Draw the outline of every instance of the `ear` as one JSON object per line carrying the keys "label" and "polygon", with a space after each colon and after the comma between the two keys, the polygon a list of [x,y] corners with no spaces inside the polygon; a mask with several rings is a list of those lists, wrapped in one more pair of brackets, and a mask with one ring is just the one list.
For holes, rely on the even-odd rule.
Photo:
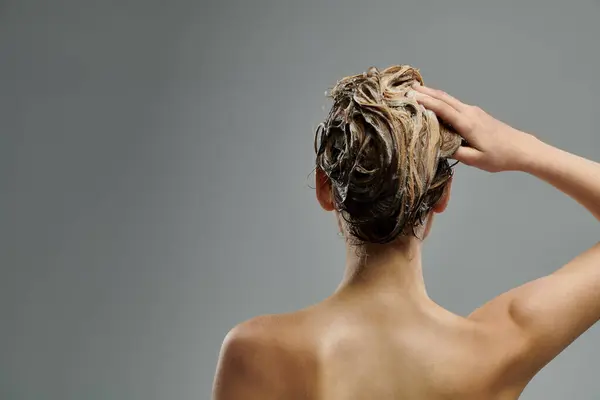
{"label": "ear", "polygon": [[432,208],[433,213],[440,213],[444,212],[448,205],[450,199],[450,195],[452,183],[452,177],[451,177],[446,184],[445,189],[444,187],[444,192],[440,198]]}
{"label": "ear", "polygon": [[323,170],[317,167],[315,172],[316,194],[318,200],[322,208],[326,211],[333,211],[335,207],[334,208],[334,204],[330,181],[326,175]]}

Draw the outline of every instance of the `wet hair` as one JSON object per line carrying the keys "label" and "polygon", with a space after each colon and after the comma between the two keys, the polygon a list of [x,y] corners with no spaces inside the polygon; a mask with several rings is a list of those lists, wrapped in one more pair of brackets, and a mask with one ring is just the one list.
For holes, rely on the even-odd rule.
{"label": "wet hair", "polygon": [[346,77],[340,80],[330,92],[333,105],[326,120],[317,129],[315,136],[316,167],[321,169],[330,181],[335,206],[346,223],[347,230],[358,243],[388,243],[402,235],[416,235],[415,228],[424,224],[424,219],[441,196],[453,172],[452,167],[447,160],[461,144],[461,138],[448,126],[439,121],[433,112],[427,111],[412,98],[406,97],[415,81],[424,84],[419,70],[407,65],[395,65],[381,71],[373,67],[363,74]]}

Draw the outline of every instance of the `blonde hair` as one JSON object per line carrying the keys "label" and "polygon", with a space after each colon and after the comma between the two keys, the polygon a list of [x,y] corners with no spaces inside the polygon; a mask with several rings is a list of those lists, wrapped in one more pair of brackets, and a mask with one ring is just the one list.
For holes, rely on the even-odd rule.
{"label": "blonde hair", "polygon": [[320,124],[315,135],[316,166],[324,172],[330,181],[336,207],[345,221],[350,234],[360,242],[377,243],[387,243],[402,235],[415,235],[415,227],[423,224],[423,220],[441,196],[448,181],[452,175],[452,168],[447,160],[461,144],[461,138],[436,118],[435,114],[422,108],[414,99],[406,96],[414,82],[424,83],[418,69],[405,65],[395,65],[381,71],[373,67],[363,74],[346,77],[340,80],[330,92],[333,105],[325,122]]}

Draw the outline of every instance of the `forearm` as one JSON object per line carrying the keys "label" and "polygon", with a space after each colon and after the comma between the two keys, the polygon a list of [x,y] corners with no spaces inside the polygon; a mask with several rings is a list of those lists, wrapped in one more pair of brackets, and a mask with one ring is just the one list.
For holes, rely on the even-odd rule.
{"label": "forearm", "polygon": [[522,171],[535,176],[547,182],[574,199],[590,211],[600,221],[600,164],[559,149],[534,138],[528,151],[528,161],[523,163]]}

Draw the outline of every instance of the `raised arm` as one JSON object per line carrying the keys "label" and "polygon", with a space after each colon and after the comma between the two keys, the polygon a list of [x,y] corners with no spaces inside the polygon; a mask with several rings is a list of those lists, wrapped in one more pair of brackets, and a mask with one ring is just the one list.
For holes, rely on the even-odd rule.
{"label": "raised arm", "polygon": [[[515,384],[525,384],[542,368],[571,343],[600,319],[600,244],[597,244],[551,274],[516,288],[494,299],[471,314],[470,318],[477,321],[484,321],[495,327],[507,339],[503,345],[517,347],[506,351],[520,354],[519,363],[513,367],[513,378],[520,381]],[[453,126],[469,142],[469,147],[460,147],[454,158],[466,164],[492,172],[515,170],[529,173],[547,182],[574,199],[589,210],[596,219],[600,219],[600,164],[558,149],[542,142],[531,135],[519,131],[495,119],[479,108],[464,104],[445,93],[424,87],[415,87],[417,101]]]}

